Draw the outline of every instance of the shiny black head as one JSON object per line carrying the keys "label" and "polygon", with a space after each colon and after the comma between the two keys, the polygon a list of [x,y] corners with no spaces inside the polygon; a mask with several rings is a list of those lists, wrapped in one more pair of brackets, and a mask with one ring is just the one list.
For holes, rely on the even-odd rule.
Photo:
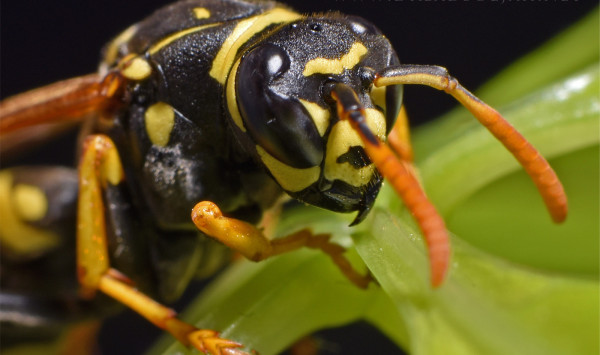
{"label": "shiny black head", "polygon": [[283,189],[294,198],[313,205],[339,212],[360,211],[354,222],[361,221],[370,209],[381,186],[382,178],[368,158],[358,135],[347,121],[342,121],[337,117],[336,108],[325,88],[332,82],[340,82],[352,87],[365,109],[368,123],[374,133],[384,140],[394,122],[401,104],[401,87],[393,86],[374,89],[372,83],[374,73],[399,62],[389,42],[374,26],[363,19],[335,14],[310,17],[283,26],[266,38],[257,43],[243,55],[234,67],[227,83],[227,103],[240,140],[262,163]]}

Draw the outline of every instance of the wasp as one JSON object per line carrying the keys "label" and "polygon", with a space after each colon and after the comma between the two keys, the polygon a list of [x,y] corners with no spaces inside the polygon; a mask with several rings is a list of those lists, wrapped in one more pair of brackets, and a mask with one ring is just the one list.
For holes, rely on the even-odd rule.
{"label": "wasp", "polygon": [[[331,242],[328,235],[314,235],[307,229],[271,241],[260,220],[279,209],[286,198],[341,213],[355,213],[354,225],[366,218],[385,179],[394,188],[423,232],[429,253],[432,287],[441,287],[448,271],[450,248],[445,224],[424,192],[414,171],[406,115],[402,107],[402,85],[427,85],[450,94],[471,112],[515,157],[532,178],[556,223],[565,220],[568,203],[559,179],[543,157],[499,113],[469,92],[442,67],[402,64],[387,38],[371,23],[359,17],[333,13],[303,15],[277,2],[186,0],[169,5],[124,31],[106,46],[98,73],[70,79],[6,99],[0,105],[0,131],[4,148],[19,149],[32,130],[45,126],[49,133],[75,123],[81,125],[78,169],[52,167],[20,167],[0,172],[0,185],[4,220],[0,228],[5,266],[3,306],[20,314],[56,319],[49,306],[68,313],[74,309],[100,313],[114,306],[113,299],[135,311],[182,342],[209,354],[245,353],[234,339],[222,339],[214,329],[199,329],[178,319],[174,311],[160,304],[176,299],[197,274],[211,275],[227,260],[230,249],[256,262],[303,247],[317,248],[328,254],[351,283],[364,288],[372,281],[369,275],[360,274],[345,260],[343,248]],[[18,335],[26,337],[41,330],[16,317]],[[27,279],[42,276],[51,281],[35,283]]]}

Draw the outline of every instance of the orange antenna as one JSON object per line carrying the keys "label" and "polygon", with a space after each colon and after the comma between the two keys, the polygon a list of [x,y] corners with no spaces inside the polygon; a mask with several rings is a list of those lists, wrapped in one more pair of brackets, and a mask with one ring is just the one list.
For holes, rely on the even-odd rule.
{"label": "orange antenna", "polygon": [[438,66],[410,65],[387,68],[377,75],[374,81],[374,86],[382,86],[402,84],[412,84],[427,85],[450,94],[473,114],[513,155],[520,163],[536,185],[547,207],[553,220],[557,223],[564,221],[567,214],[567,198],[562,185],[556,174],[549,164],[533,146],[507,121],[495,110],[483,102],[459,84],[457,80],[449,75],[446,69]]}

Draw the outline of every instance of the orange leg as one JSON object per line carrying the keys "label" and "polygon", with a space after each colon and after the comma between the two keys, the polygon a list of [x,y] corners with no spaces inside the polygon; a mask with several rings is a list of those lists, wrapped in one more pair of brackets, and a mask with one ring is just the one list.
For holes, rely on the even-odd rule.
{"label": "orange leg", "polygon": [[158,303],[134,288],[126,277],[115,270],[110,268],[106,237],[104,209],[102,190],[109,184],[116,185],[123,181],[124,177],[121,163],[116,149],[110,138],[102,135],[89,136],[85,143],[83,155],[79,167],[80,192],[78,206],[77,253],[78,276],[81,286],[82,297],[91,298],[99,290],[129,307],[159,327],[169,332],[184,345],[196,347],[200,351],[211,354],[248,354],[238,349],[242,345],[232,341],[218,337],[218,333],[212,330],[199,329],[176,318],[176,312]]}
{"label": "orange leg", "polygon": [[304,247],[319,249],[328,254],[346,277],[360,288],[366,288],[371,280],[370,275],[362,275],[358,273],[344,256],[345,249],[339,245],[329,241],[331,235],[323,234],[313,235],[309,230],[303,229],[286,237],[270,240],[256,227],[243,221],[223,216],[217,205],[209,201],[204,201],[197,204],[192,211],[192,219],[198,228],[209,236],[217,240],[240,253],[250,260],[258,261]]}
{"label": "orange leg", "polygon": [[120,94],[125,85],[125,80],[119,73],[112,72],[103,77],[97,74],[92,74],[66,80],[10,97],[0,102],[0,136],[25,128],[41,124],[58,123],[68,121],[81,121],[87,114],[120,106]]}

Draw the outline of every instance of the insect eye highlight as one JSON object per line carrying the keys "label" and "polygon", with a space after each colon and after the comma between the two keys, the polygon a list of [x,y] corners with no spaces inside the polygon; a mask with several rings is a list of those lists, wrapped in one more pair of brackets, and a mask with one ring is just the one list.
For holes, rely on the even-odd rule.
{"label": "insect eye highlight", "polygon": [[323,29],[321,25],[322,24],[314,23],[312,24],[310,24],[309,27],[313,32],[321,32]]}

